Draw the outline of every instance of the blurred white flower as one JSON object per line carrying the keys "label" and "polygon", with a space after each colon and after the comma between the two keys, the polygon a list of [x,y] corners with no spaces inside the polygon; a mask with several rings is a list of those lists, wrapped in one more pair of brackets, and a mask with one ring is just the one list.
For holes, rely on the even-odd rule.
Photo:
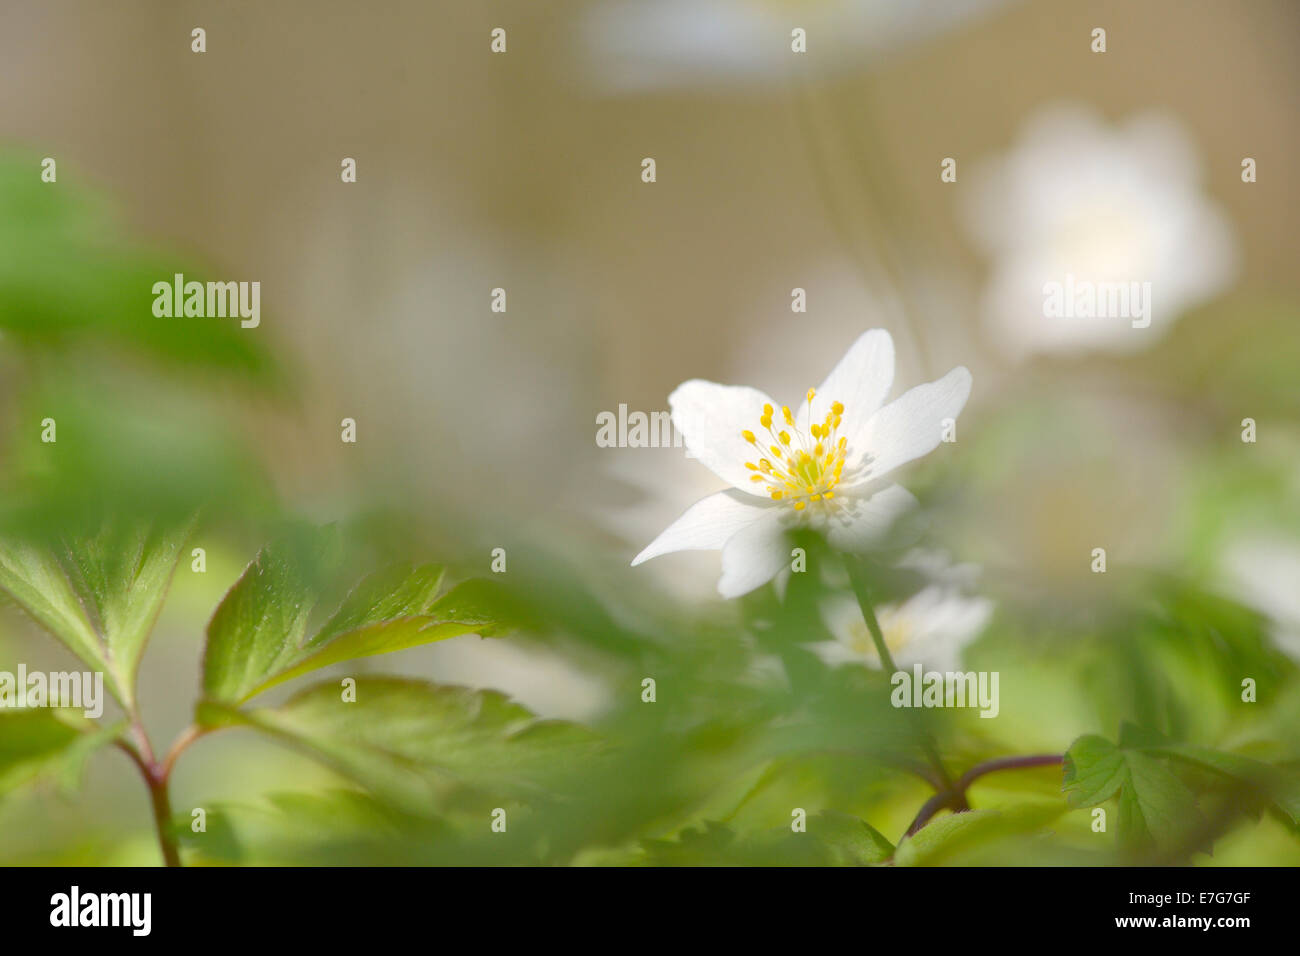
{"label": "blurred white flower", "polygon": [[[989,332],[1017,359],[1035,352],[1071,352],[1095,348],[1125,351],[1144,349],[1166,332],[1181,312],[1227,287],[1236,273],[1237,245],[1225,215],[1200,189],[1198,153],[1176,120],[1164,114],[1144,113],[1115,128],[1084,106],[1055,106],[1034,115],[1025,124],[1019,141],[1008,153],[972,171],[966,211],[972,233],[992,258],[991,273],[982,305]],[[1050,317],[1045,311],[1045,284],[1150,283],[1150,327],[1135,327],[1130,315]]]}
{"label": "blurred white flower", "polygon": [[820,0],[782,3],[769,0],[604,0],[591,5],[580,31],[590,71],[596,83],[617,92],[635,92],[666,87],[783,81],[792,67],[791,31],[798,27],[807,32],[807,60],[818,68],[859,68],[873,57],[939,33],[1006,1],[1002,0],[946,0],[942,3],[920,3],[915,0]]}
{"label": "blurred white flower", "polygon": [[818,389],[809,389],[797,414],[756,389],[691,380],[678,387],[669,398],[673,422],[693,456],[733,488],[702,498],[632,560],[634,565],[672,551],[721,549],[723,573],[717,589],[725,597],[738,597],[768,582],[790,565],[785,533],[797,526],[810,526],[824,533],[832,546],[850,553],[879,545],[897,519],[916,505],[913,496],[900,486],[880,480],[895,468],[934,450],[942,440],[946,421],[955,421],[970,394],[971,374],[960,365],[938,381],[915,387],[888,404],[883,404],[893,384],[894,356],[892,337],[883,329],[873,329],[860,336]]}
{"label": "blurred white flower", "polygon": [[[918,663],[932,670],[953,671],[959,668],[962,650],[982,633],[992,613],[993,603],[985,598],[964,596],[957,588],[938,583],[928,585],[902,603],[881,605],[876,611],[883,638],[897,667],[907,669]],[[881,663],[868,627],[856,600],[846,595],[825,601],[822,607],[823,621],[836,639],[809,645],[827,664],[863,663],[878,669]]]}
{"label": "blurred white flower", "polygon": [[[717,479],[685,454],[685,449],[659,448],[655,449],[619,449],[609,455],[605,470],[605,476],[627,494],[635,494],[635,500],[596,505],[593,510],[603,526],[628,543],[649,540],[681,514],[681,500],[696,500],[717,490]],[[641,570],[655,576],[654,587],[684,602],[699,602],[716,596],[716,558],[703,553],[684,555],[670,567],[652,565]],[[665,497],[661,491],[667,487],[684,490],[682,496]]]}
{"label": "blurred white flower", "polygon": [[1293,541],[1279,537],[1259,536],[1242,538],[1228,545],[1223,554],[1222,569],[1227,590],[1233,597],[1270,618],[1274,642],[1285,653],[1300,662],[1300,547]]}

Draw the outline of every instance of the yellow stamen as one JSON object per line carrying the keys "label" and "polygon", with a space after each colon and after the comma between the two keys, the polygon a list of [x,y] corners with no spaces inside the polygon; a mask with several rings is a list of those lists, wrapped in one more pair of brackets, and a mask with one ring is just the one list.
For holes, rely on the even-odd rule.
{"label": "yellow stamen", "polygon": [[[760,424],[777,443],[769,445],[773,457],[744,462],[746,468],[756,473],[749,480],[762,483],[773,501],[790,501],[796,511],[804,511],[811,502],[821,502],[823,508],[833,507],[828,503],[834,498],[833,489],[841,479],[847,456],[847,438],[837,435],[845,405],[837,401],[832,403],[823,421],[809,424],[806,431],[799,428],[790,406],[781,406],[781,414],[789,429],[773,432],[772,425],[775,409],[771,404],[764,404]],[[757,447],[761,447],[752,431],[742,431],[742,438]],[[816,394],[814,388],[806,392],[811,419],[811,403]]]}

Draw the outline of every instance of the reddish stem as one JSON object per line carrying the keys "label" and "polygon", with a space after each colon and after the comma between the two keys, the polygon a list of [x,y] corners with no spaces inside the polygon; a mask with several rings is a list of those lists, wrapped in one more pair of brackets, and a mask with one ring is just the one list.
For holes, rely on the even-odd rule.
{"label": "reddish stem", "polygon": [[135,718],[128,729],[134,743],[123,738],[116,741],[117,746],[129,756],[139,769],[149,791],[157,836],[165,865],[169,867],[181,867],[179,844],[171,829],[172,812],[169,795],[169,780],[175,761],[182,751],[207,731],[191,726],[181,733],[161,762],[155,759],[147,736],[139,720]]}
{"label": "reddish stem", "polygon": [[1063,756],[1054,754],[992,759],[976,765],[964,773],[952,787],[938,792],[923,805],[904,836],[912,836],[941,810],[949,809],[956,813],[970,809],[966,796],[967,789],[979,778],[990,773],[1006,770],[1021,769],[1061,764]]}

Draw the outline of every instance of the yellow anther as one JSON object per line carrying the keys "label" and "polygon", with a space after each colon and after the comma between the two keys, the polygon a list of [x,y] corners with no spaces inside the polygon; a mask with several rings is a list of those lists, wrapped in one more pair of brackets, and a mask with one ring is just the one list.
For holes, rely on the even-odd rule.
{"label": "yellow anther", "polygon": [[[744,462],[746,468],[754,473],[750,481],[765,483],[764,489],[774,501],[789,501],[797,512],[805,510],[810,502],[826,502],[834,497],[832,489],[839,483],[845,464],[848,437],[837,437],[833,444],[829,442],[839,427],[843,404],[835,401],[822,422],[809,423],[806,430],[797,425],[794,414],[789,406],[781,406],[782,417],[790,428],[773,433],[772,424],[775,409],[772,404],[764,404],[760,422],[777,443],[769,446],[773,459],[764,457]],[[741,437],[758,448],[762,447],[752,431],[744,430]],[[810,404],[816,394],[815,389],[808,389],[807,397]]]}

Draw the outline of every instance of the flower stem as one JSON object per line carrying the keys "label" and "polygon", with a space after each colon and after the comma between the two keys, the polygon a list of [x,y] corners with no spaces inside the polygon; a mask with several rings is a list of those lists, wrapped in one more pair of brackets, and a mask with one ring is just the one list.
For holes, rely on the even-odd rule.
{"label": "flower stem", "polygon": [[179,852],[179,842],[171,831],[171,821],[172,815],[169,797],[168,780],[166,776],[158,776],[149,780],[149,787],[157,834],[165,865],[169,867],[182,867]]}
{"label": "flower stem", "polygon": [[207,731],[191,726],[182,732],[162,760],[156,760],[148,738],[138,715],[132,715],[128,730],[130,739],[120,738],[115,742],[135,763],[141,774],[149,791],[156,832],[164,863],[167,867],[179,867],[183,865],[180,858],[179,843],[171,828],[172,816],[169,793],[170,777],[175,761],[181,752]]}
{"label": "flower stem", "polygon": [[[898,669],[892,657],[873,609],[869,586],[856,559],[845,554],[844,562],[854,593],[863,615],[885,672],[890,675],[897,673]],[[953,782],[939,754],[932,737],[927,733],[922,733],[922,746],[930,763],[938,775],[942,786],[938,789],[947,790],[952,788]]]}
{"label": "flower stem", "polygon": [[958,812],[970,809],[966,797],[966,790],[980,777],[993,772],[1061,764],[1063,760],[1062,755],[1053,754],[992,759],[976,765],[964,773],[955,784],[937,793],[923,805],[905,835],[909,837],[918,831],[941,810],[948,809]]}
{"label": "flower stem", "polygon": [[846,557],[846,563],[852,587],[862,612],[883,667],[888,674],[896,673],[897,668],[885,641],[879,624],[873,609],[869,588],[859,566],[853,558]]}

